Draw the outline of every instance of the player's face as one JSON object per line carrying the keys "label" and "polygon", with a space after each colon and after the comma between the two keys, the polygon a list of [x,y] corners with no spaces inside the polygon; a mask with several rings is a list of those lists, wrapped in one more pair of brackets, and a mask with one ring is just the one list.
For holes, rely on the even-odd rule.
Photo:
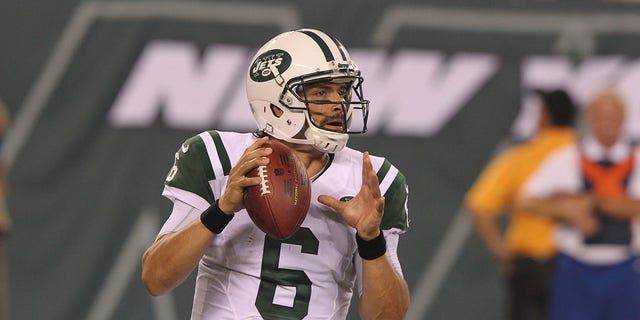
{"label": "player's face", "polygon": [[303,88],[306,99],[309,101],[308,106],[310,116],[315,125],[321,128],[333,131],[342,132],[346,132],[345,113],[345,106],[344,102],[348,101],[349,88],[349,84],[345,83],[324,82],[320,83],[307,85]]}

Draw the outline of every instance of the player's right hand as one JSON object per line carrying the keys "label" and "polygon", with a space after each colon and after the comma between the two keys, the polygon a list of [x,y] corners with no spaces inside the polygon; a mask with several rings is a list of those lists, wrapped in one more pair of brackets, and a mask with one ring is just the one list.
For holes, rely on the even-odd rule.
{"label": "player's right hand", "polygon": [[244,204],[243,200],[244,194],[244,188],[257,185],[261,182],[261,178],[257,177],[247,177],[246,175],[255,167],[268,164],[269,160],[266,156],[272,152],[272,148],[262,148],[262,146],[268,139],[268,137],[262,137],[248,147],[235,165],[230,170],[226,187],[218,202],[218,207],[224,212],[228,214],[234,213],[244,208]]}

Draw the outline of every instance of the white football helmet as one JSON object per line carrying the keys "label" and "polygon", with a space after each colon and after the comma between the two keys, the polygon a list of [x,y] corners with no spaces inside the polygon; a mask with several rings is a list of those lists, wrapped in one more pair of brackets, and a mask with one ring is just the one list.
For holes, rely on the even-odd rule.
{"label": "white football helmet", "polygon": [[[349,54],[338,40],[320,31],[312,29],[301,29],[283,33],[275,37],[258,50],[250,67],[246,83],[248,99],[259,130],[279,139],[298,144],[312,144],[319,150],[331,153],[341,150],[346,144],[350,133],[366,133],[369,100],[363,100],[360,71],[350,58]],[[308,103],[319,104],[328,104],[342,107],[341,130],[324,128],[314,122],[308,108]],[[323,82],[339,83],[343,88],[340,101],[317,100],[313,101],[308,99],[303,88],[308,85],[315,85]]]}

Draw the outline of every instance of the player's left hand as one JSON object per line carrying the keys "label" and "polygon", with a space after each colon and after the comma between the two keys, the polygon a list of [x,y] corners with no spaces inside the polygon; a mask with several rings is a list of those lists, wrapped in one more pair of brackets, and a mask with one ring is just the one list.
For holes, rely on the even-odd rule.
{"label": "player's left hand", "polygon": [[378,236],[380,232],[380,225],[384,211],[384,204],[385,200],[380,191],[377,176],[372,166],[368,151],[363,156],[362,181],[361,189],[355,197],[348,201],[340,201],[328,195],[322,195],[317,198],[319,202],[336,210],[346,221],[350,225],[356,229],[360,237],[366,240],[370,240]]}

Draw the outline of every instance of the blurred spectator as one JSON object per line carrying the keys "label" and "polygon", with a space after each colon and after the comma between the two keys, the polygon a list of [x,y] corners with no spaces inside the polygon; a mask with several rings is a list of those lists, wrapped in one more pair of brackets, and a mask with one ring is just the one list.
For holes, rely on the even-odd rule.
{"label": "blurred spectator", "polygon": [[588,105],[586,119],[589,132],[581,141],[561,149],[549,156],[524,187],[520,207],[554,218],[561,222],[556,237],[559,252],[552,282],[551,320],[619,320],[640,319],[640,275],[637,266],[637,258],[640,246],[640,149],[634,147],[623,133],[625,108],[622,98],[614,91],[608,89],[595,95]]}
{"label": "blurred spectator", "polygon": [[[7,179],[4,164],[0,162],[0,320],[8,319],[8,285],[6,253],[6,239],[11,227],[11,222],[6,203],[7,187]],[[0,146],[2,146],[3,139],[9,126],[9,114],[5,104],[0,99]]]}
{"label": "blurred spectator", "polygon": [[[509,298],[509,320],[536,320],[547,319],[547,304],[550,278],[552,273],[553,259],[556,252],[552,239],[553,219],[520,210],[514,210],[513,206],[522,186],[547,155],[558,148],[573,143],[577,139],[573,126],[576,113],[576,109],[569,95],[563,90],[546,91],[535,91],[541,99],[540,116],[538,123],[538,133],[532,140],[513,147],[501,153],[491,162],[468,192],[465,200],[468,210],[472,216],[477,234],[498,262],[502,270],[506,272]],[[510,212],[506,233],[502,232],[497,220],[501,214]]]}

